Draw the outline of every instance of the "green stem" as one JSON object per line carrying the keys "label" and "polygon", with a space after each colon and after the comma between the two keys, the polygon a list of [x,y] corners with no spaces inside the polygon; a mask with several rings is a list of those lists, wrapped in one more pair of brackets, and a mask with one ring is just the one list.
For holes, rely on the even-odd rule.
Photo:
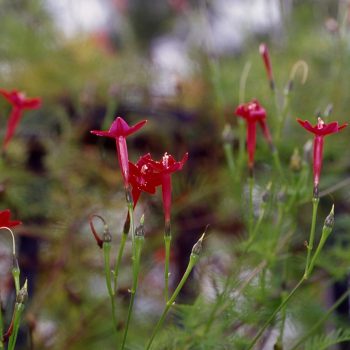
{"label": "green stem", "polygon": [[307,256],[305,269],[305,273],[304,274],[306,280],[309,276],[309,270],[311,254],[313,247],[315,236],[315,229],[316,223],[317,211],[319,200],[319,198],[315,197],[314,197],[312,201],[313,204],[312,221],[311,225],[309,242],[307,244]]}
{"label": "green stem", "polygon": [[21,318],[24,308],[24,304],[18,303],[15,304],[14,317],[13,330],[11,335],[9,339],[8,346],[8,350],[14,350],[20,325]]}
{"label": "green stem", "polygon": [[236,177],[238,180],[241,173],[242,175],[242,170],[244,165],[245,155],[245,140],[246,136],[245,135],[246,133],[245,128],[245,124],[243,120],[239,119],[238,121],[239,131],[239,147],[238,154],[237,165],[239,170],[236,176]]}
{"label": "green stem", "polygon": [[228,166],[229,172],[232,178],[236,177],[235,176],[235,168],[233,152],[232,148],[232,144],[228,142],[225,142],[224,145],[224,150],[226,159]]}
{"label": "green stem", "polygon": [[284,179],[283,172],[280,160],[279,154],[277,148],[273,147],[272,153],[275,166],[282,180]]}
{"label": "green stem", "polygon": [[350,289],[349,289],[341,295],[333,305],[328,310],[314,325],[308,332],[303,335],[293,347],[288,350],[294,350],[298,349],[300,345],[310,337],[322,323],[324,323],[333,312],[345,299],[349,297],[350,293]]}
{"label": "green stem", "polygon": [[115,301],[115,294],[112,288],[111,279],[110,261],[110,257],[111,243],[109,242],[104,242],[103,244],[104,264],[106,283],[108,293],[110,298],[112,310],[112,317],[113,321],[114,329],[117,330],[117,322],[115,312],[116,314]]}
{"label": "green stem", "polygon": [[284,101],[282,109],[280,112],[279,121],[277,125],[276,136],[276,140],[277,144],[279,144],[281,136],[282,131],[284,127],[285,122],[288,112],[290,99],[289,94],[284,94]]}
{"label": "green stem", "polygon": [[310,264],[308,268],[308,275],[310,275],[314,267],[314,265],[324,245],[332,230],[332,228],[325,226],[324,226],[322,230],[321,238],[316,250],[311,260]]}
{"label": "green stem", "polygon": [[261,336],[267,328],[271,323],[277,314],[289,301],[298,289],[306,279],[304,275],[297,284],[294,288],[275,310],[272,314],[267,320],[263,326],[259,331],[247,349],[248,350],[252,349]]}
{"label": "green stem", "polygon": [[[243,164],[245,156],[245,124],[243,120],[239,119],[238,121],[239,129],[239,150],[237,163],[239,171],[236,176],[237,180],[239,178],[239,174],[243,173],[242,172]],[[242,73],[240,77],[239,86],[239,103],[241,104],[245,103],[245,97],[246,85],[249,73],[251,67],[251,63],[250,62],[246,62],[242,71]]]}
{"label": "green stem", "polygon": [[164,321],[169,310],[175,301],[176,298],[185,283],[188,278],[190,273],[197,262],[199,257],[198,255],[192,253],[187,267],[185,272],[183,276],[176,289],[169,300],[167,301],[166,306],[159,320],[154,329],[150,339],[146,348],[146,350],[150,349],[153,341],[157,333],[161,327]]}
{"label": "green stem", "polygon": [[249,240],[252,235],[253,233],[254,209],[253,204],[253,195],[254,181],[254,177],[252,176],[248,178],[249,184],[249,209],[248,228],[248,234]]}
{"label": "green stem", "polygon": [[[278,343],[282,344],[283,342],[284,331],[285,327],[286,315],[286,304],[281,310],[281,320],[280,333],[278,337]],[[283,302],[286,297],[286,292],[284,291],[282,291],[281,297]]]}
{"label": "green stem", "polygon": [[258,233],[263,219],[265,215],[266,209],[266,203],[264,203],[260,214],[256,224],[253,231],[252,235],[249,237],[246,248],[245,249],[243,255],[245,255],[249,250],[249,249],[254,242],[256,238]]}
{"label": "green stem", "polygon": [[278,212],[276,225],[271,238],[271,249],[268,254],[269,258],[269,262],[273,261],[277,255],[276,252],[278,248],[278,245],[281,234],[283,218],[284,210],[283,205],[284,204],[280,203],[276,206],[278,207]]}
{"label": "green stem", "polygon": [[169,293],[169,273],[170,253],[170,249],[171,239],[171,235],[166,235],[164,236],[165,248],[165,259],[164,278],[165,283],[164,286],[164,291],[165,299],[166,303],[168,301]]}
{"label": "green stem", "polygon": [[130,219],[130,226],[132,241],[133,252],[132,253],[134,259],[135,249],[134,249],[135,247],[134,241],[135,237],[135,231],[134,216],[134,212],[133,203],[128,203],[128,211]]}
{"label": "green stem", "polygon": [[140,264],[142,248],[144,241],[144,237],[142,236],[135,236],[134,242],[135,248],[134,250],[135,254],[133,260],[133,279],[132,288],[130,291],[131,295],[129,305],[127,319],[123,338],[121,348],[121,350],[123,350],[125,346],[127,336],[131,318],[134,302],[136,292],[138,283],[138,277],[140,268]]}
{"label": "green stem", "polygon": [[121,239],[121,240],[115,266],[114,271],[114,292],[115,296],[117,292],[117,287],[119,272],[120,267],[124,250],[128,235],[128,233],[123,232]]}
{"label": "green stem", "polygon": [[116,98],[109,98],[108,100],[106,113],[105,114],[102,125],[102,130],[104,130],[108,129],[114,118],[114,113],[116,110],[118,105],[117,100]]}

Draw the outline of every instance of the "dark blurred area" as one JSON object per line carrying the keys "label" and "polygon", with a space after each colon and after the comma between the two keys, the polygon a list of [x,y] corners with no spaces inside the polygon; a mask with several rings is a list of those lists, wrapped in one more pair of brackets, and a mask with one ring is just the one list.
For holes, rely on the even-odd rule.
{"label": "dark blurred area", "polygon": [[[179,161],[187,151],[190,158],[182,171],[173,175],[173,250],[171,270],[171,287],[176,286],[186,268],[192,247],[209,223],[210,233],[206,243],[206,265],[201,269],[227,272],[235,262],[231,255],[233,245],[244,235],[247,204],[244,194],[247,170],[242,170],[240,186],[233,187],[222,146],[222,134],[225,124],[233,125],[233,153],[238,155],[239,125],[233,113],[239,101],[239,88],[243,67],[250,62],[245,95],[246,101],[256,98],[266,107],[272,132],[276,121],[275,99],[283,99],[283,88],[288,81],[293,64],[301,59],[307,62],[309,70],[307,83],[302,86],[297,73],[287,121],[279,147],[283,167],[288,173],[290,159],[296,147],[301,151],[308,136],[297,128],[296,117],[315,121],[316,113],[332,103],[334,107],[332,118],[341,122],[348,120],[348,92],[350,88],[350,69],[347,63],[350,56],[350,6],[348,1],[232,0],[154,0],[74,0],[2,0],[0,4],[0,88],[24,90],[29,96],[40,96],[43,100],[42,109],[26,113],[6,154],[1,158],[0,189],[1,209],[10,208],[14,216],[25,223],[17,231],[22,276],[29,279],[29,303],[23,332],[22,345],[32,341],[35,349],[81,349],[110,348],[113,343],[103,272],[103,261],[90,233],[87,217],[94,212],[107,219],[117,248],[126,212],[122,180],[118,167],[114,140],[96,138],[89,130],[107,130],[116,116],[121,116],[131,125],[143,119],[149,120],[147,126],[128,140],[130,159],[134,162],[148,151],[157,160],[167,151]],[[161,194],[150,197],[143,194],[135,215],[138,219],[144,212],[146,217],[146,245],[136,323],[149,316],[153,320],[160,311],[161,283],[155,274],[162,274],[163,214]],[[324,265],[336,258],[345,259],[337,271],[322,266],[341,286],[347,277],[349,259],[342,255],[349,238],[343,238],[349,227],[350,193],[346,185],[325,196],[323,214],[335,199],[341,209],[337,215],[337,234],[346,244],[333,243],[336,249],[325,261]],[[342,132],[335,142],[327,143],[322,191],[349,177],[348,135]],[[273,164],[267,145],[257,149],[258,193],[262,192],[273,173]],[[199,268],[182,291],[178,302],[193,302],[201,291],[210,296],[214,287],[207,286]],[[270,48],[276,82],[282,92],[280,96],[272,96],[258,49],[261,41],[267,42]],[[125,256],[119,292],[123,313],[127,307],[130,284],[130,246]],[[11,107],[2,99],[0,105],[1,137],[5,134],[6,121]],[[1,283],[1,298],[7,312],[11,299],[11,285]],[[301,229],[308,229],[307,209],[302,205],[297,219]],[[135,344],[148,332],[134,330]]]}

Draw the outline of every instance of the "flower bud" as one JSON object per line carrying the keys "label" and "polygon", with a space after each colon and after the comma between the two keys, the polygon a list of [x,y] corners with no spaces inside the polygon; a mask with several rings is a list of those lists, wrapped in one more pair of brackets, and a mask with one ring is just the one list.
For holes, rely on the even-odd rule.
{"label": "flower bud", "polygon": [[136,227],[135,232],[135,237],[143,237],[145,236],[144,227],[144,216],[143,214],[140,220],[140,225]]}
{"label": "flower bud", "polygon": [[125,189],[125,196],[127,204],[129,207],[133,207],[133,199],[131,190],[130,186],[126,188]]}
{"label": "flower bud", "polygon": [[267,203],[270,199],[271,195],[271,186],[272,184],[273,183],[269,182],[265,190],[262,195],[262,201],[263,203]]}
{"label": "flower bud", "polygon": [[233,143],[234,137],[231,125],[230,124],[226,124],[222,133],[222,139],[224,143],[231,144]]}
{"label": "flower bud", "polygon": [[295,148],[292,155],[290,160],[290,164],[289,166],[291,170],[295,172],[299,172],[301,169],[301,157],[298,148]]}
{"label": "flower bud", "polygon": [[333,111],[333,103],[332,105],[331,103],[327,105],[325,110],[324,113],[324,117],[326,118],[330,116]]}
{"label": "flower bud", "polygon": [[20,289],[18,295],[17,293],[16,302],[18,304],[25,304],[26,301],[28,297],[27,284],[27,279],[26,279],[24,284],[22,288]]}
{"label": "flower bud", "polygon": [[310,139],[304,144],[303,149],[303,158],[304,162],[308,163],[312,163],[311,162],[313,156],[312,154],[313,146],[313,141]]}
{"label": "flower bud", "polygon": [[202,250],[202,242],[204,238],[206,232],[204,232],[200,238],[194,245],[192,249],[192,254],[198,256],[199,256]]}
{"label": "flower bud", "polygon": [[274,81],[272,71],[271,63],[270,59],[269,52],[267,45],[263,43],[261,43],[259,47],[259,52],[263,60],[265,68],[268,78],[271,90],[274,90]]}
{"label": "flower bud", "polygon": [[280,203],[285,203],[287,198],[286,192],[285,188],[281,189],[277,194],[277,201]]}
{"label": "flower bud", "polygon": [[13,256],[13,263],[12,274],[15,284],[16,293],[18,294],[20,289],[20,270],[17,258],[14,254]]}
{"label": "flower bud", "polygon": [[334,206],[333,204],[331,211],[327,217],[326,218],[324,224],[324,226],[332,230],[334,225]]}
{"label": "flower bud", "polygon": [[109,229],[107,225],[105,225],[104,228],[103,239],[103,243],[110,243],[112,241],[112,237],[110,233]]}

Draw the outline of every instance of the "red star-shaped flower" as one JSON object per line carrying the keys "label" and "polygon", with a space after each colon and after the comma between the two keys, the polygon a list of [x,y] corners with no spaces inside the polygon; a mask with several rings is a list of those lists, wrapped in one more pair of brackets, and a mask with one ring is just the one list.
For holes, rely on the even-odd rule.
{"label": "red star-shaped flower", "polygon": [[150,194],[155,194],[157,186],[161,185],[161,178],[160,174],[156,173],[153,168],[148,165],[148,162],[152,160],[150,154],[147,154],[141,157],[140,157],[136,164],[129,162],[129,182],[132,187],[132,194],[133,198],[134,206],[135,207],[137,203],[140,196],[141,192],[146,192]]}
{"label": "red star-shaped flower", "polygon": [[126,141],[126,137],[134,133],[140,129],[148,121],[146,120],[142,121],[131,127],[127,124],[123,118],[117,117],[113,123],[108,131],[91,130],[91,133],[98,136],[103,136],[115,139],[117,148],[118,158],[122,173],[125,188],[128,188],[129,180],[129,174],[128,153]]}
{"label": "red star-shaped flower", "polygon": [[256,124],[258,121],[262,129],[265,137],[270,146],[272,144],[272,140],[266,121],[266,111],[259,103],[256,99],[255,99],[247,103],[239,105],[236,109],[235,114],[240,117],[246,120],[247,128],[247,137],[248,161],[248,166],[252,171],[254,164],[254,158],[256,146]]}
{"label": "red star-shaped flower", "polygon": [[0,93],[6,100],[12,104],[12,110],[8,121],[6,133],[3,145],[3,149],[6,149],[9,142],[13,136],[16,128],[22,116],[24,110],[36,109],[40,108],[41,104],[41,98],[26,98],[25,94],[16,90],[9,91],[3,90],[5,89],[0,89]]}
{"label": "red star-shaped flower", "polygon": [[169,229],[170,231],[170,224],[171,202],[172,185],[171,178],[171,174],[182,169],[184,165],[188,158],[188,153],[185,154],[181,161],[176,161],[172,155],[165,153],[161,161],[155,161],[150,158],[147,158],[147,164],[155,173],[159,175],[161,181],[162,189],[163,207],[164,211],[165,223],[166,230]]}
{"label": "red star-shaped flower", "polygon": [[314,185],[314,196],[318,198],[318,188],[320,177],[322,165],[323,156],[323,152],[324,136],[339,132],[341,130],[347,126],[347,123],[340,126],[337,122],[332,122],[327,124],[319,117],[317,123],[314,127],[306,120],[297,119],[300,125],[308,131],[314,134],[315,136],[314,142],[313,161]]}
{"label": "red star-shaped flower", "polygon": [[17,220],[12,221],[10,220],[11,212],[9,209],[5,209],[7,210],[0,211],[0,227],[8,227],[8,228],[17,226],[18,225],[22,224],[22,222]]}

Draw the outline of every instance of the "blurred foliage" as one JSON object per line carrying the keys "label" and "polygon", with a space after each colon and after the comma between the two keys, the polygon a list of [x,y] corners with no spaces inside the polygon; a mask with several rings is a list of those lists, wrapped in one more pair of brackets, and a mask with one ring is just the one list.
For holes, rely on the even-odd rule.
{"label": "blurred foliage", "polygon": [[[175,235],[173,270],[173,284],[181,277],[191,248],[206,225],[211,224],[203,258],[154,344],[154,349],[246,349],[256,332],[280,302],[284,291],[291,290],[302,273],[305,256],[304,245],[310,225],[312,186],[310,164],[304,162],[303,168],[295,171],[289,169],[290,159],[296,147],[302,156],[304,143],[311,137],[294,122],[296,117],[312,121],[332,103],[334,108],[329,120],[347,121],[348,115],[348,92],[350,88],[350,33],[347,1],[295,1],[290,13],[284,13],[282,26],[267,36],[248,35],[240,52],[220,57],[210,55],[200,46],[190,48],[190,57],[195,66],[191,76],[177,78],[176,94],[172,96],[156,96],[152,88],[160,72],[152,64],[149,50],[153,39],[172,30],[177,19],[195,21],[203,14],[198,2],[192,1],[185,12],[176,12],[163,3],[155,15],[149,2],[131,1],[130,12],[125,14],[125,31],[117,34],[127,39],[120,46],[102,37],[86,34],[67,39],[54,24],[44,0],[0,0],[0,76],[2,88],[23,90],[30,96],[42,96],[44,104],[41,110],[26,112],[6,155],[0,160],[1,208],[9,208],[25,225],[16,232],[20,237],[28,237],[39,245],[38,256],[26,255],[26,246],[20,247],[24,255],[20,264],[33,273],[29,291],[30,297],[24,329],[32,327],[35,349],[110,349],[120,342],[121,332],[114,335],[103,274],[103,261],[88,228],[88,215],[94,212],[103,215],[111,228],[115,254],[126,212],[121,178],[118,171],[113,141],[98,140],[89,134],[89,130],[107,127],[118,112],[131,123],[146,117],[150,120],[146,129],[128,141],[131,159],[135,161],[141,153],[150,152],[158,157],[167,150],[179,159],[187,149],[191,157],[183,172],[174,176],[173,226]],[[238,167],[235,181],[227,168],[222,148],[221,133],[226,122],[233,126],[233,152],[237,159],[240,128],[233,112],[239,101],[239,83],[245,62],[251,63],[245,91],[245,100],[258,99],[267,110],[270,128],[275,134],[278,119],[273,95],[270,90],[258,48],[261,40],[268,41],[276,84],[282,93],[276,99],[281,100],[293,66],[300,59],[308,63],[309,75],[303,86],[298,73],[290,97],[290,109],[281,140],[278,145],[284,173],[283,178],[277,174],[270,151],[258,134],[255,196],[259,214],[262,194],[268,182],[273,181],[271,197],[255,243],[247,251],[245,238],[248,212],[245,160]],[[333,283],[347,278],[349,270],[349,185],[333,190],[322,198],[317,225],[318,233],[333,201],[336,209],[335,231],[317,263],[317,271],[288,306],[286,312],[292,335],[286,338],[286,350],[317,323],[327,309],[324,289],[331,293]],[[139,295],[128,340],[129,349],[142,349],[162,309],[159,277],[164,272],[157,253],[162,245],[162,215],[160,194],[150,198],[143,197],[136,215],[146,214],[146,249],[143,260]],[[347,147],[349,129],[326,140],[321,192],[348,178],[349,158]],[[324,336],[324,323],[307,338],[304,349],[321,349],[349,338],[349,325],[333,313],[331,319],[339,328]],[[121,278],[118,298],[120,329],[124,326],[130,283],[130,248],[128,244]],[[279,209],[284,205],[281,197],[296,198],[281,222],[276,224]],[[3,137],[10,107],[4,100],[0,100],[0,117]],[[267,343],[279,329],[280,314],[261,340]],[[274,256],[275,237],[282,233],[281,247]],[[302,187],[295,189],[302,172],[306,176]],[[229,292],[220,297],[226,282]],[[285,189],[286,182],[294,185]]]}

